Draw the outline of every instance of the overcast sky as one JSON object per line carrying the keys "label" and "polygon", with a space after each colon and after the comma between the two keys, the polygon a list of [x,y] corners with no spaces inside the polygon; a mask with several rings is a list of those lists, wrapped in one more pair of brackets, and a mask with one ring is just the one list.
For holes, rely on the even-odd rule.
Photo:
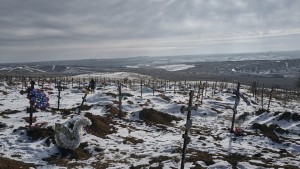
{"label": "overcast sky", "polygon": [[14,62],[71,59],[98,58],[145,56],[185,55],[211,53],[227,53],[290,50],[299,50],[300,38],[300,0],[193,0],[67,0],[0,0],[0,62]]}

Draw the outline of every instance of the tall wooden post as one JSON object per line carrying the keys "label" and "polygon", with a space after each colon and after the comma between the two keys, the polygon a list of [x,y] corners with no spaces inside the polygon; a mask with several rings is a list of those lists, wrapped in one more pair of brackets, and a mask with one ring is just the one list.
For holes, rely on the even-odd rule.
{"label": "tall wooden post", "polygon": [[190,119],[191,117],[191,110],[193,109],[197,109],[197,107],[193,108],[192,105],[192,103],[194,92],[192,89],[189,94],[189,104],[187,109],[186,110],[183,106],[181,109],[181,111],[182,113],[187,110],[188,111],[187,116],[186,124],[185,128],[185,132],[182,136],[184,140],[183,148],[182,152],[181,169],[184,169],[185,160],[186,156],[186,150],[187,146],[190,141],[190,136],[189,138],[188,133],[192,125],[192,120]]}
{"label": "tall wooden post", "polygon": [[174,90],[173,88],[174,91],[174,95],[176,91],[176,80],[174,84]]}
{"label": "tall wooden post", "polygon": [[205,87],[205,98],[206,96],[206,95],[208,84],[206,80]]}
{"label": "tall wooden post", "polygon": [[143,82],[141,78],[141,85],[140,83],[141,91],[141,97],[142,99],[142,95],[143,91],[142,92],[143,88],[143,83],[142,85]]}
{"label": "tall wooden post", "polygon": [[118,86],[119,98],[119,117],[123,116],[122,115],[122,109],[121,111],[122,103],[122,97],[121,86],[120,82],[118,82]]}
{"label": "tall wooden post", "polygon": [[198,85],[198,90],[197,99],[201,98],[200,97],[201,84],[201,80],[200,83]]}
{"label": "tall wooden post", "polygon": [[79,79],[78,86],[78,90],[79,90],[81,86],[81,82],[79,77],[78,81]]}
{"label": "tall wooden post", "polygon": [[263,111],[263,101],[264,87],[264,83],[262,86],[261,99],[261,103],[262,109]]}
{"label": "tall wooden post", "polygon": [[257,80],[255,88],[255,99],[257,103],[258,101],[257,94],[258,82]]}
{"label": "tall wooden post", "polygon": [[79,107],[77,109],[79,110],[76,110],[78,114],[80,114],[82,109],[82,107],[84,103],[86,100],[87,94],[89,93],[85,93],[84,97],[82,97],[82,101]]}
{"label": "tall wooden post", "polygon": [[214,95],[214,82],[212,85],[212,98]]}
{"label": "tall wooden post", "polygon": [[[33,122],[33,118],[32,120],[33,116],[34,109],[33,105],[34,107],[34,101],[31,101],[30,99],[30,105],[29,112],[30,110],[29,114],[30,112],[29,122],[29,126],[31,126]],[[30,83],[31,85],[29,93],[30,92],[33,90],[34,90],[35,81],[34,83],[33,79]]]}
{"label": "tall wooden post", "polygon": [[153,79],[152,86],[153,91],[153,95],[154,97],[155,88],[155,84]]}
{"label": "tall wooden post", "polygon": [[269,113],[270,104],[272,97],[274,87],[272,87],[270,94],[268,106],[267,110]]}
{"label": "tall wooden post", "polygon": [[238,84],[236,92],[236,97],[235,104],[233,110],[233,114],[232,123],[230,131],[232,133],[235,131],[233,130],[234,126],[235,116],[237,112],[237,107],[240,101],[240,96],[239,92],[240,88],[240,84],[238,81]]}
{"label": "tall wooden post", "polygon": [[166,90],[164,90],[166,94],[166,91],[167,83],[165,79],[165,83],[164,86],[165,84],[164,89]]}
{"label": "tall wooden post", "polygon": [[203,102],[203,98],[204,86],[202,86],[201,98],[201,102],[200,102],[202,106]]}
{"label": "tall wooden post", "polygon": [[74,79],[72,77],[71,81],[72,79],[72,89],[73,87]]}
{"label": "tall wooden post", "polygon": [[57,108],[59,111],[60,107],[60,103],[61,95],[60,97],[61,87],[61,81],[59,81],[58,84],[58,97],[57,95],[58,99],[58,108]]}

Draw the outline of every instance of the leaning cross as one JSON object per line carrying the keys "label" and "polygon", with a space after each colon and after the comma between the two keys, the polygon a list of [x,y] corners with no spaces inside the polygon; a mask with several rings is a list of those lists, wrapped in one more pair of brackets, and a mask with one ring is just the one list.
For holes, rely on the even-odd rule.
{"label": "leaning cross", "polygon": [[86,98],[88,93],[85,93],[84,97],[82,97],[82,100],[81,105],[77,107],[75,111],[79,114],[81,113],[82,107],[84,103],[85,101],[86,103]]}
{"label": "leaning cross", "polygon": [[245,103],[246,101],[247,105],[250,105],[250,102],[246,99],[248,98],[243,97],[245,96],[241,94],[240,91],[240,84],[238,81],[238,85],[237,88],[234,92],[236,96],[235,104],[233,108],[233,114],[232,123],[230,131],[232,133],[234,132],[233,128],[234,128],[235,115],[237,114],[237,106],[238,106],[240,102],[240,98],[242,98],[244,101]]}

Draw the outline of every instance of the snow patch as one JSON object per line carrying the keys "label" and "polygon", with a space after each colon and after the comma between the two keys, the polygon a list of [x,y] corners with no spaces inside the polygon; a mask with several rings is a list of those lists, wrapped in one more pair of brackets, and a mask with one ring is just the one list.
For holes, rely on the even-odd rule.
{"label": "snow patch", "polygon": [[175,65],[170,65],[158,66],[154,68],[164,69],[168,71],[176,71],[188,69],[196,66],[192,65],[180,64],[173,64]]}

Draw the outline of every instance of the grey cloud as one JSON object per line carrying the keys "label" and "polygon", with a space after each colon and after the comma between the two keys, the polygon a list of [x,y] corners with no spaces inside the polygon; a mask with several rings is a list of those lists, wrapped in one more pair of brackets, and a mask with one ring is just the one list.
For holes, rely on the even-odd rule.
{"label": "grey cloud", "polygon": [[[22,53],[14,50],[14,47],[30,51],[27,55],[34,55],[36,46],[48,53],[52,52],[56,55],[62,55],[65,57],[72,57],[70,53],[66,51],[62,52],[62,49],[68,50],[76,48],[79,46],[95,48],[106,45],[111,46],[111,49],[120,50],[129,46],[139,49],[149,45],[145,53],[153,53],[160,54],[151,50],[156,50],[151,47],[166,47],[166,51],[170,51],[169,46],[173,46],[173,52],[181,50],[180,46],[191,46],[192,43],[198,40],[227,39],[272,36],[280,36],[300,33],[300,1],[294,0],[253,0],[249,1],[243,0],[189,0],[185,1],[179,0],[108,0],[77,0],[65,1],[53,0],[49,1],[31,0],[0,0],[0,50],[3,52],[0,57],[8,56],[16,56]],[[199,45],[203,45],[204,41],[203,42],[192,45],[191,52],[201,52]],[[92,53],[86,50],[86,55],[92,55],[96,57],[98,52],[100,57],[101,54],[111,55],[109,52],[99,51]],[[220,47],[209,44],[212,51]],[[56,52],[48,51],[49,47],[53,49],[60,49]],[[131,55],[143,53],[132,50]],[[113,44],[117,44],[115,48]],[[160,52],[164,54],[168,52]]]}

